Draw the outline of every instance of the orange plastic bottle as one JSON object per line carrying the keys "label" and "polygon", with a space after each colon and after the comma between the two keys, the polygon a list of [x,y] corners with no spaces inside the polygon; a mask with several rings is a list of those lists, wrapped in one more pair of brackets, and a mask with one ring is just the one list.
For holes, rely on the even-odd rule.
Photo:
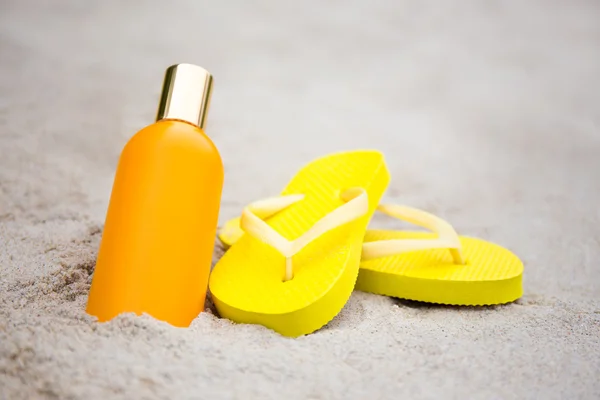
{"label": "orange plastic bottle", "polygon": [[143,129],[131,138],[123,150],[118,164],[95,270],[88,300],[87,312],[104,322],[123,312],[145,313],[176,326],[185,327],[203,310],[215,238],[223,179],[223,167],[219,153],[203,130],[210,97],[212,76],[200,67],[188,64],[180,64],[167,68],[157,122]]}

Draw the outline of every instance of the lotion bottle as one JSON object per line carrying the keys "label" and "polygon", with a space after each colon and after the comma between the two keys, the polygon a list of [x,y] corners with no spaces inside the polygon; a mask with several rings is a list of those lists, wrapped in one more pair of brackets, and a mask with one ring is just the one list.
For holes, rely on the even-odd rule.
{"label": "lotion bottle", "polygon": [[104,322],[124,312],[145,313],[179,327],[186,327],[203,310],[211,264],[223,181],[223,165],[217,149],[203,130],[205,124],[211,93],[212,77],[205,69],[189,64],[178,64],[167,68],[156,122],[135,134],[124,147],[118,163],[86,311]]}

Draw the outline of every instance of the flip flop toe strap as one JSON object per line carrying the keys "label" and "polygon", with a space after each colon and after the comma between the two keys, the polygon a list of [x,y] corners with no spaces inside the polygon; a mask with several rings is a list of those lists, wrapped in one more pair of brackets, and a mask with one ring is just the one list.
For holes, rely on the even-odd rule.
{"label": "flip flop toe strap", "polygon": [[461,265],[465,263],[461,248],[461,245],[459,237],[451,225],[442,219],[424,211],[405,206],[397,205],[379,205],[377,210],[385,214],[428,229],[438,234],[438,237],[434,239],[398,239],[369,242],[363,245],[362,260],[366,260],[391,256],[413,251],[443,248],[449,249],[455,263]]}
{"label": "flip flop toe strap", "polygon": [[274,248],[286,258],[285,281],[293,279],[293,272],[292,257],[313,241],[327,232],[361,217],[367,213],[369,208],[367,192],[361,188],[351,188],[343,192],[340,196],[345,203],[320,219],[313,226],[297,239],[290,241],[282,236],[263,220],[287,208],[293,204],[304,199],[304,195],[292,195],[275,197],[258,201],[247,206],[243,210],[239,226],[248,234]]}

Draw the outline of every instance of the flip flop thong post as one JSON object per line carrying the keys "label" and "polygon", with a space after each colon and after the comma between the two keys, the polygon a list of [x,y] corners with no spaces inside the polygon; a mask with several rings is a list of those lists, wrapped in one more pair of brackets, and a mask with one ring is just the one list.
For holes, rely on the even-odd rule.
{"label": "flip flop thong post", "polygon": [[356,289],[368,292],[412,300],[451,305],[488,305],[512,302],[522,296],[522,282],[523,264],[517,256],[503,247],[480,239],[458,236],[449,223],[429,213],[413,208],[397,205],[379,205],[378,210],[388,215],[429,229],[434,233],[379,230],[369,230],[365,236],[359,276]]}
{"label": "flip flop thong post", "polygon": [[357,279],[363,238],[368,224],[389,182],[389,174],[381,152],[361,150],[334,154],[313,161],[300,170],[279,197],[260,201],[246,207],[238,224],[246,233],[238,237],[214,268],[210,277],[209,288],[220,315],[236,322],[261,324],[286,336],[294,337],[313,332],[326,324],[338,314],[349,298]]}

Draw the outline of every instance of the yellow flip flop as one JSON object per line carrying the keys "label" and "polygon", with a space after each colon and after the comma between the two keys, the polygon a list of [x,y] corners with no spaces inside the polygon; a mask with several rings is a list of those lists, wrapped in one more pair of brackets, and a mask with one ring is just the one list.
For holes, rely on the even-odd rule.
{"label": "yellow flip flop", "polygon": [[311,162],[298,172],[279,197],[263,200],[246,206],[237,227],[246,233],[239,236],[215,266],[210,276],[209,285],[214,303],[221,316],[240,323],[261,324],[286,336],[294,337],[313,332],[323,326],[336,316],[348,300],[357,279],[363,240],[367,226],[389,182],[390,177],[382,153],[375,151],[354,151],[330,155]]}
{"label": "yellow flip flop", "polygon": [[488,305],[508,303],[522,297],[522,284],[523,264],[519,258],[510,251],[496,244],[479,239],[459,236],[449,223],[429,213],[413,208],[397,205],[379,205],[378,210],[390,216],[427,228],[435,233],[377,230],[370,230],[365,234],[359,277],[357,281],[356,289],[368,292],[419,301],[452,305]]}
{"label": "yellow flip flop", "polygon": [[[500,246],[480,239],[458,236],[449,223],[435,216],[420,210],[404,206],[392,205],[379,205],[378,210],[390,216],[430,229],[435,233],[380,230],[368,230],[365,235],[359,275],[356,285],[357,290],[412,300],[451,305],[487,305],[508,303],[522,297],[522,284],[523,264],[515,254]],[[239,217],[227,222],[219,231],[219,238],[226,247],[236,242],[244,233],[239,227]]]}

